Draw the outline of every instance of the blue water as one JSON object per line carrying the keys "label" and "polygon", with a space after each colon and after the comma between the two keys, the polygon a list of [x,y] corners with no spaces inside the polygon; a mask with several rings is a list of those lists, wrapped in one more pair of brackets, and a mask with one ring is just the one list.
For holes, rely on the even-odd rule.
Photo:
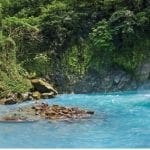
{"label": "blue water", "polygon": [[[44,101],[50,104],[60,104],[66,106],[77,106],[86,109],[93,110],[95,111],[95,115],[89,119],[79,120],[67,122],[61,122],[55,121],[51,122],[43,121],[31,123],[0,123],[0,148],[40,148],[110,148],[108,147],[116,148],[150,148],[150,95],[149,91],[145,92],[127,92],[121,93],[99,94],[82,94],[58,95],[55,99],[45,100]],[[30,105],[34,102],[28,102],[18,105],[8,106],[10,107],[0,106],[0,114],[11,111],[18,107],[22,107],[28,105]]]}

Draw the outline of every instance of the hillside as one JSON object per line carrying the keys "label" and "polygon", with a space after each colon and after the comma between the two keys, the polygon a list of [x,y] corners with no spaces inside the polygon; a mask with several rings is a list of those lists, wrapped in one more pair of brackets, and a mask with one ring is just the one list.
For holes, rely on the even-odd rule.
{"label": "hillside", "polygon": [[43,77],[52,82],[59,92],[72,92],[81,93],[107,91],[112,91],[134,89],[146,82],[149,82],[150,78],[150,27],[150,2],[147,0],[95,0],[91,1],[87,0],[14,0],[0,0],[0,49],[0,96],[5,95],[11,91],[14,92],[24,92],[32,88],[28,78],[35,77]]}

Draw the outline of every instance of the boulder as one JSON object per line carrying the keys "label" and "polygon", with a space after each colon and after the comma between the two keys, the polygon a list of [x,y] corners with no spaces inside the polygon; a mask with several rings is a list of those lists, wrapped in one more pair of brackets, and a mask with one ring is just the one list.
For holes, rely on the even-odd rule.
{"label": "boulder", "polygon": [[41,93],[48,93],[53,92],[55,96],[56,95],[59,93],[52,87],[53,86],[44,80],[42,79],[32,79],[31,82],[34,88],[34,90],[39,91]]}
{"label": "boulder", "polygon": [[6,98],[1,98],[0,101],[0,105],[4,105],[7,100]]}
{"label": "boulder", "polygon": [[41,98],[44,99],[53,98],[54,96],[54,92],[49,92],[51,93],[43,93],[41,94]]}
{"label": "boulder", "polygon": [[6,105],[10,105],[18,103],[17,102],[17,101],[11,98],[9,99],[5,99],[7,100],[3,103]]}
{"label": "boulder", "polygon": [[41,95],[40,92],[36,91],[32,93],[32,97],[37,100],[41,99]]}
{"label": "boulder", "polygon": [[[0,104],[3,105],[10,105],[22,102],[30,100],[33,100],[32,93],[31,92],[28,92],[24,93],[10,93],[7,95],[6,96],[6,97],[0,99]],[[36,98],[38,97],[36,96],[35,96]]]}
{"label": "boulder", "polygon": [[26,101],[33,100],[32,93],[33,92],[25,92],[27,93],[23,93],[21,94],[22,100],[22,101]]}
{"label": "boulder", "polygon": [[16,93],[12,94],[14,93],[9,93],[7,96],[1,99],[0,100],[0,104],[10,105],[18,103],[17,102],[17,97]]}

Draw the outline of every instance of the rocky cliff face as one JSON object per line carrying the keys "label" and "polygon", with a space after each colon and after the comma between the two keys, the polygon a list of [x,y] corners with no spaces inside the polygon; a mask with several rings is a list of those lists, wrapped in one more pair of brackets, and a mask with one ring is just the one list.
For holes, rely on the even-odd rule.
{"label": "rocky cliff face", "polygon": [[150,89],[150,60],[144,60],[146,61],[142,64],[135,70],[134,75],[132,75],[117,67],[112,68],[104,71],[103,73],[99,73],[92,71],[83,76],[71,75],[66,76],[61,73],[53,74],[55,75],[50,75],[49,78],[50,82],[51,82],[55,83],[55,87],[56,86],[59,93],[72,93],[70,92],[76,93],[80,93],[109,92],[116,91],[131,90],[135,90],[139,88],[146,89]]}
{"label": "rocky cliff face", "polygon": [[150,89],[150,59],[146,60],[142,63],[144,64],[142,64],[137,68],[136,73],[139,83],[138,81],[138,88],[141,89]]}

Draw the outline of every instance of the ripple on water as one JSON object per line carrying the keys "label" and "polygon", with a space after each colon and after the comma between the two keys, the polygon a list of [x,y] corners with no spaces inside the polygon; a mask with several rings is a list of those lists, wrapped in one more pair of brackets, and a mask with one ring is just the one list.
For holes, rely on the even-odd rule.
{"label": "ripple on water", "polygon": [[[52,100],[42,100],[50,104],[57,104],[61,105],[70,106],[80,107],[86,109],[95,110],[95,115],[88,119],[85,119],[73,121],[43,121],[32,123],[0,123],[0,148],[11,147],[15,148],[19,147],[24,148],[34,148],[38,147],[43,148],[98,148],[115,147],[146,148],[150,147],[150,94],[145,92],[120,92],[122,93],[96,94],[72,94],[68,95],[66,94],[58,96]],[[24,102],[26,103],[5,107],[7,106],[0,106],[0,115],[6,113],[20,107],[28,106],[35,102]]]}

